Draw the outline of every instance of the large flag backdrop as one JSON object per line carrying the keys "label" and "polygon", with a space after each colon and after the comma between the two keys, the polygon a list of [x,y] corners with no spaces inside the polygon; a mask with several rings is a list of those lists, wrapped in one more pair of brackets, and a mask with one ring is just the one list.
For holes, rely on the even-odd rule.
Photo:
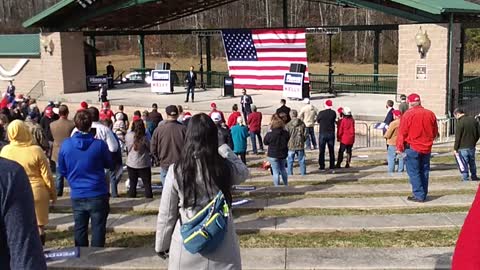
{"label": "large flag backdrop", "polygon": [[[253,30],[222,30],[222,35],[227,57],[229,72],[230,76],[234,77],[235,88],[259,89],[268,90],[282,90],[284,75],[289,71],[291,63],[300,63],[306,65],[308,70],[307,54],[306,47],[306,33],[305,29],[275,29]],[[305,73],[305,82],[309,82],[308,71]]]}

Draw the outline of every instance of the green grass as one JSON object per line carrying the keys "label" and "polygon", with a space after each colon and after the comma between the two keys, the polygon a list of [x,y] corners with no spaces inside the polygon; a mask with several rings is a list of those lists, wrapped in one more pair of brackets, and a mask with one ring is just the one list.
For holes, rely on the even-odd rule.
{"label": "green grass", "polygon": [[288,234],[248,234],[240,236],[240,244],[242,248],[386,248],[395,247],[399,248],[414,247],[441,247],[454,246],[460,230],[423,230],[420,231],[373,232],[371,231],[353,232],[314,233]]}
{"label": "green grass", "polygon": [[335,209],[316,209],[312,208],[296,209],[267,209],[256,212],[256,216],[260,218],[275,217],[290,217],[313,216],[334,216],[357,215],[385,215],[418,214],[444,213],[467,212],[470,207],[411,207],[413,208],[391,209],[345,209],[341,208]]}
{"label": "green grass", "polygon": [[[154,247],[155,233],[144,233],[140,234],[128,233],[106,233],[106,247],[123,247],[127,248]],[[47,248],[61,248],[70,247],[74,246],[74,233],[71,231],[47,231],[46,245],[44,246]],[[91,235],[90,233],[89,239],[91,239]]]}
{"label": "green grass", "polygon": [[[460,230],[432,230],[410,231],[382,232],[365,231],[357,232],[306,233],[293,234],[289,233],[277,233],[261,234],[257,233],[240,235],[239,238],[241,248],[348,248],[376,248],[399,247],[437,247],[454,246]],[[106,247],[122,247],[127,248],[154,247],[155,237],[154,233],[137,234],[131,233],[107,233],[106,238]],[[60,232],[48,231],[47,235],[46,248],[62,248],[74,246],[73,236],[73,232]]]}

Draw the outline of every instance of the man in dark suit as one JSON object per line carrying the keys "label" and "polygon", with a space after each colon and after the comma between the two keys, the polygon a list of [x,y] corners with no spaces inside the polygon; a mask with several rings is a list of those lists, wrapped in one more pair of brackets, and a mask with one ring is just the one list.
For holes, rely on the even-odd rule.
{"label": "man in dark suit", "polygon": [[15,89],[16,89],[14,85],[13,86],[13,82],[11,79],[9,82],[9,86],[8,84],[7,89],[6,91],[9,97],[11,98],[15,98]]}
{"label": "man in dark suit", "polygon": [[[75,126],[74,121],[68,120],[69,110],[66,105],[60,105],[59,109],[59,113],[60,119],[50,123],[50,129],[53,139],[52,160],[56,163],[58,163],[58,156],[59,150],[63,142],[67,138],[69,138]],[[56,184],[57,196],[62,196],[64,187],[64,178],[58,173],[56,175]],[[56,171],[58,172],[58,167]]]}
{"label": "man in dark suit", "polygon": [[253,104],[253,100],[250,95],[247,95],[246,89],[243,89],[242,92],[241,103],[240,101],[242,108],[242,112],[244,116],[245,120],[245,122],[247,122],[248,116],[252,111],[251,108],[251,104]]}
{"label": "man in dark suit", "polygon": [[191,66],[190,69],[185,78],[185,82],[187,83],[187,91],[186,98],[185,102],[188,102],[190,93],[191,93],[191,99],[193,104],[194,100],[194,91],[196,84],[197,76],[195,72],[194,71],[194,66]]}
{"label": "man in dark suit", "polygon": [[276,114],[278,114],[280,116],[284,114],[286,115],[286,124],[291,121],[290,114],[290,108],[286,106],[286,101],[285,99],[281,99],[280,104],[281,102],[281,107],[280,107],[276,110]]}
{"label": "man in dark suit", "polygon": [[384,135],[385,134],[388,127],[393,120],[394,120],[393,113],[394,107],[393,109],[394,103],[394,101],[390,100],[388,100],[386,105],[387,113],[387,114],[384,121],[385,127],[383,130]]}
{"label": "man in dark suit", "polygon": [[106,65],[106,70],[108,82],[108,88],[113,88],[114,86],[114,82],[113,84],[115,70],[114,66],[113,66],[111,61],[109,61],[107,67]]}

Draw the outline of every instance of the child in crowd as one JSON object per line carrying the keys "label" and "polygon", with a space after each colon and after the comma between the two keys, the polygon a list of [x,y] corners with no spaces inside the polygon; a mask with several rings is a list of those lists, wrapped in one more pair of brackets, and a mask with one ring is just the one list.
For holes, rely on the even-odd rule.
{"label": "child in crowd", "polygon": [[115,120],[115,122],[112,129],[113,131],[117,136],[120,142],[121,148],[124,149],[125,149],[125,137],[127,130],[127,128],[126,121],[125,121],[123,113],[119,112],[115,115],[116,122]]}
{"label": "child in crowd", "polygon": [[400,110],[393,110],[393,114],[394,120],[390,124],[384,136],[387,141],[388,149],[387,147],[387,152],[388,174],[393,175],[395,168],[395,160],[398,159],[398,173],[402,173],[404,171],[405,167],[404,157],[396,153],[396,144],[398,132],[400,124],[401,112]]}
{"label": "child in crowd", "polygon": [[337,139],[340,143],[336,168],[340,168],[343,161],[343,156],[345,151],[347,152],[346,157],[346,163],[345,168],[350,168],[350,166],[352,155],[352,151],[353,145],[355,141],[355,122],[352,116],[351,108],[344,107],[341,116],[344,115],[339,122],[337,133]]}

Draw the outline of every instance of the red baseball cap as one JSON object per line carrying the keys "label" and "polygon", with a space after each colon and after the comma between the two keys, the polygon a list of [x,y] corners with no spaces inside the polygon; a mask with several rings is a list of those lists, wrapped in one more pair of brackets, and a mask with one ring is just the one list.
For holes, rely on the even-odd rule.
{"label": "red baseball cap", "polygon": [[217,106],[215,102],[212,102],[211,104],[211,108],[216,108]]}
{"label": "red baseball cap", "polygon": [[339,114],[343,113],[343,107],[339,107],[337,110],[337,111]]}
{"label": "red baseball cap", "polygon": [[334,105],[333,104],[332,100],[329,99],[324,102],[325,107],[330,108]]}
{"label": "red baseball cap", "polygon": [[88,106],[87,102],[83,101],[82,103],[81,101],[80,107],[83,109],[87,109],[88,107]]}
{"label": "red baseball cap", "polygon": [[398,117],[401,116],[401,111],[399,110],[393,110],[393,112],[392,112],[394,116]]}
{"label": "red baseball cap", "polygon": [[409,103],[420,102],[421,100],[419,95],[415,93],[410,94],[407,98],[407,99]]}

